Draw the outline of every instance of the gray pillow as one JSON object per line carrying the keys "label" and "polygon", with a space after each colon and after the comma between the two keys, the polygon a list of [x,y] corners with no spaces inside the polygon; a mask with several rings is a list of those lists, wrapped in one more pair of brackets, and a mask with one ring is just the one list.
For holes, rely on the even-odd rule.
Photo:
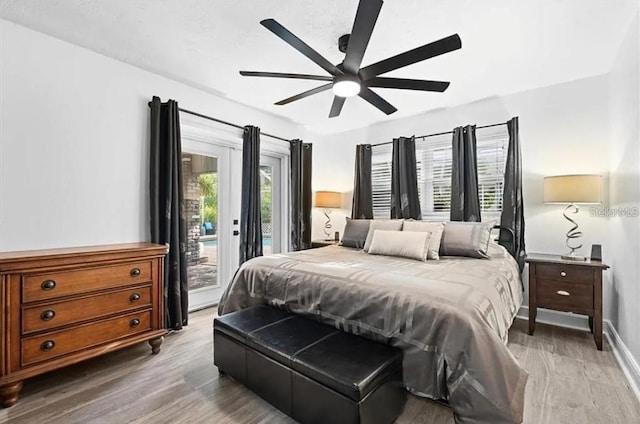
{"label": "gray pillow", "polygon": [[489,258],[488,249],[492,229],[495,224],[492,223],[464,222],[446,222],[441,241],[440,252],[440,256],[463,256],[475,258]]}
{"label": "gray pillow", "polygon": [[346,224],[341,242],[343,246],[363,249],[368,233],[371,219],[354,219],[346,218]]}
{"label": "gray pillow", "polygon": [[364,246],[364,250],[368,252],[370,247],[373,236],[374,230],[400,231],[402,230],[403,223],[403,219],[396,219],[394,220],[371,220],[369,229]]}
{"label": "gray pillow", "polygon": [[405,220],[403,226],[403,231],[424,232],[430,232],[431,236],[429,244],[428,258],[438,260],[441,240],[445,225],[444,222],[435,222],[421,221]]}

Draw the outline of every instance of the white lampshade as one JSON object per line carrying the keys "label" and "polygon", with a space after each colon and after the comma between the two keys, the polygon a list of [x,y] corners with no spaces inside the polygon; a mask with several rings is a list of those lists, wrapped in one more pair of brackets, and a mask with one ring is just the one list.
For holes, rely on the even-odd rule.
{"label": "white lampshade", "polygon": [[315,206],[319,208],[340,208],[342,205],[342,195],[340,192],[324,191],[317,191],[315,194]]}
{"label": "white lampshade", "polygon": [[544,203],[576,203],[593,204],[602,203],[603,199],[603,192],[602,176],[598,175],[563,175],[561,176],[552,176],[544,178]]}

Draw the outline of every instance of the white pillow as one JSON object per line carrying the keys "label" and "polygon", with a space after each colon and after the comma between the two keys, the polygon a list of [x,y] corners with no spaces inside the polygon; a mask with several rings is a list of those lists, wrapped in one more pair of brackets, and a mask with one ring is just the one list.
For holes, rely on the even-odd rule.
{"label": "white pillow", "polygon": [[445,226],[445,222],[412,221],[408,220],[403,223],[403,231],[424,232],[430,232],[431,236],[429,244],[428,255],[428,259],[433,259],[438,260],[441,240]]}
{"label": "white pillow", "polygon": [[374,220],[376,219],[370,221],[369,231],[368,232],[364,247],[364,251],[368,252],[372,241],[373,235],[375,230],[400,231],[402,230],[403,222],[404,221],[400,219],[396,220]]}
{"label": "white pillow", "polygon": [[426,232],[390,231],[380,230],[375,230],[368,254],[379,255],[396,256],[425,261],[427,260],[427,255],[431,233]]}

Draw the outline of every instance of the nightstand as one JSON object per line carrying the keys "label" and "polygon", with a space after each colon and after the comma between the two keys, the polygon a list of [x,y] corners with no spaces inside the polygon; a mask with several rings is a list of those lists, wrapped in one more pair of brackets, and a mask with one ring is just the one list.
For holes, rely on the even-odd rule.
{"label": "nightstand", "polygon": [[334,245],[336,245],[340,242],[333,240],[313,240],[311,243],[311,248],[316,248]]}
{"label": "nightstand", "polygon": [[537,308],[542,308],[587,315],[589,319],[589,325],[598,350],[602,350],[602,272],[610,267],[603,262],[588,260],[584,261],[564,260],[559,255],[537,254],[528,254],[525,260],[529,265],[529,336],[534,334]]}

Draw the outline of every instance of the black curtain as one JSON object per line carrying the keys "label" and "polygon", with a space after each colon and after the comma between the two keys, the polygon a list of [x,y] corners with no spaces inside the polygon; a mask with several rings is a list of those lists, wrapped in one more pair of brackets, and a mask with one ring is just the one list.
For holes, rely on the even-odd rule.
{"label": "black curtain", "polygon": [[513,241],[508,231],[500,231],[499,243],[505,247],[517,261],[521,272],[524,267],[524,258],[526,254],[524,237],[525,227],[523,207],[522,180],[522,173],[521,152],[519,134],[519,122],[518,117],[513,117],[507,124],[509,136],[509,141],[504,179],[503,204],[500,225],[513,231],[514,235]]}
{"label": "black curtain", "polygon": [[415,138],[401,137],[393,140],[391,180],[391,219],[421,219],[421,210],[418,193]]}
{"label": "black curtain", "polygon": [[356,146],[355,170],[354,187],[351,216],[352,219],[373,219],[372,190],[372,148],[370,144]]}
{"label": "black curtain", "polygon": [[151,242],[169,245],[169,251],[164,264],[164,296],[166,328],[178,330],[188,324],[188,283],[186,253],[186,224],[184,203],[181,140],[180,132],[179,111],[177,102],[171,100],[163,104],[159,97],[153,97],[151,104],[150,121],[150,220]]}
{"label": "black curtain", "polygon": [[242,192],[241,203],[240,238],[240,264],[255,257],[263,255],[261,215],[260,168],[260,128],[252,126],[245,126],[243,136]]}
{"label": "black curtain", "polygon": [[481,222],[480,203],[478,189],[476,139],[476,127],[474,126],[458,127],[454,129],[452,143],[452,173],[451,196],[450,221],[470,221]]}
{"label": "black curtain", "polygon": [[304,143],[300,140],[291,140],[290,145],[291,192],[291,234],[290,247],[292,251],[296,251],[311,248],[311,216],[312,196],[311,187],[312,165],[312,143]]}

